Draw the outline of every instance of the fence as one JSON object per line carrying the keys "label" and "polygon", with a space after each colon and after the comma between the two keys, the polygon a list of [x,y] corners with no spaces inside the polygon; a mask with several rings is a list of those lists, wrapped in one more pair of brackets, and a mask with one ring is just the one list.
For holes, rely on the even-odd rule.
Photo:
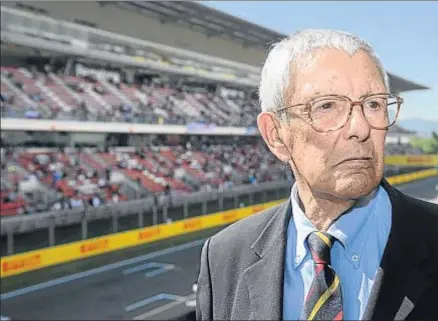
{"label": "fence", "polygon": [[262,183],[258,185],[244,186],[221,192],[217,191],[200,193],[177,197],[163,204],[157,204],[153,198],[136,200],[100,206],[96,208],[91,207],[60,211],[56,211],[25,216],[12,217],[2,220],[1,229],[1,256],[10,255],[63,244],[154,225],[205,215],[211,213],[257,204],[289,197],[291,181]]}

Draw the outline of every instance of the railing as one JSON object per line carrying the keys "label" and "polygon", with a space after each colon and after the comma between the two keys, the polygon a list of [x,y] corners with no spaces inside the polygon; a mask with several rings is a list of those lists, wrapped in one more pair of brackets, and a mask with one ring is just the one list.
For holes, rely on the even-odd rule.
{"label": "railing", "polygon": [[185,135],[189,134],[218,135],[257,136],[259,132],[253,127],[242,127],[220,126],[200,125],[191,126],[190,124],[184,125],[172,125],[168,124],[164,125],[139,123],[119,122],[111,121],[111,119],[105,118],[93,121],[88,121],[84,122],[83,120],[93,120],[89,118],[77,119],[69,119],[69,115],[62,114],[62,120],[34,119],[23,119],[26,115],[17,108],[13,109],[7,108],[1,120],[2,126],[2,131],[27,131],[30,127],[35,131],[51,132],[56,131],[70,132],[109,133],[151,134],[160,134],[165,133],[170,134]]}
{"label": "railing", "polygon": [[254,185],[237,187],[232,190],[196,193],[169,199],[160,205],[152,198],[130,201],[114,204],[105,205],[95,208],[82,208],[23,216],[2,219],[1,230],[1,255],[8,255],[71,242],[85,239],[168,222],[198,216],[248,205],[257,204],[288,197],[292,183],[287,181],[271,182]]}

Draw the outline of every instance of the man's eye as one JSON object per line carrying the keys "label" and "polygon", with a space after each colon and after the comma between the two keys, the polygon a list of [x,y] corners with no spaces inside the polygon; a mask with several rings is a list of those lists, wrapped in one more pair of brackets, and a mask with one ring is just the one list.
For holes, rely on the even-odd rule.
{"label": "man's eye", "polygon": [[328,111],[336,108],[336,103],[334,102],[325,102],[318,104],[316,107],[316,111]]}
{"label": "man's eye", "polygon": [[332,103],[327,103],[323,104],[321,107],[320,105],[320,109],[330,109],[334,107],[334,104]]}
{"label": "man's eye", "polygon": [[382,106],[382,104],[377,101],[368,101],[365,106],[366,107],[372,109],[380,109]]}

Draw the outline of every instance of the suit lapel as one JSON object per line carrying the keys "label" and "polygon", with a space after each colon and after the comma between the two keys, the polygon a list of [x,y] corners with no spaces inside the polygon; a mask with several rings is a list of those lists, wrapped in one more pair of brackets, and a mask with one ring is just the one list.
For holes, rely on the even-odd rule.
{"label": "suit lapel", "polygon": [[287,226],[291,212],[290,200],[281,205],[253,245],[252,249],[258,257],[257,261],[245,271],[244,276],[249,295],[251,307],[251,311],[250,320],[282,320],[282,314],[283,292],[284,268]]}
{"label": "suit lapel", "polygon": [[412,237],[417,233],[411,233],[417,229],[413,214],[408,211],[415,211],[411,204],[404,195],[392,187],[384,180],[382,184],[387,191],[391,200],[392,208],[392,225],[390,234],[388,240],[369,300],[363,316],[363,320],[376,319],[381,319],[404,320],[411,312],[414,308],[417,300],[431,282],[428,279],[427,273],[421,270],[420,266],[428,266],[424,264],[427,260],[427,244],[422,244],[419,240]]}

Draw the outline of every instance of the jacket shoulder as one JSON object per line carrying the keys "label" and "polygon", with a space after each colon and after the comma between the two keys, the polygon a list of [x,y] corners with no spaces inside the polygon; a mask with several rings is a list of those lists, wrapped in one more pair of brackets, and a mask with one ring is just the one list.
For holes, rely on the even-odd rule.
{"label": "jacket shoulder", "polygon": [[[438,205],[430,202],[404,195],[406,198],[409,208],[406,208],[411,214],[415,216],[415,220],[418,224],[418,226],[423,232],[428,231],[433,232],[436,238],[437,229],[438,225]],[[436,239],[436,240],[438,244],[438,239]]]}
{"label": "jacket shoulder", "polygon": [[[232,320],[233,308],[240,305],[249,306],[249,299],[248,294],[244,287],[239,286],[245,281],[243,277],[247,268],[248,268],[258,260],[258,257],[251,248],[254,243],[264,231],[267,226],[280,216],[277,215],[284,209],[287,202],[281,204],[251,215],[230,225],[208,239],[204,244],[201,257],[201,275],[198,282],[201,288],[209,292],[210,301],[212,306],[210,311],[204,313],[208,319],[221,320]],[[208,268],[208,278],[205,272]],[[198,311],[198,315],[203,314]]]}
{"label": "jacket shoulder", "polygon": [[437,239],[438,231],[438,204],[435,204],[421,200],[417,200],[417,207],[420,214],[421,219],[423,228],[428,231],[427,236],[430,242],[433,242],[436,252],[434,253],[438,253],[438,237]]}
{"label": "jacket shoulder", "polygon": [[403,203],[401,204],[403,209],[408,215],[405,222],[403,222],[405,229],[409,231],[409,237],[414,239],[420,246],[420,250],[425,252],[428,259],[433,267],[436,282],[438,283],[438,237],[437,239],[438,231],[438,205],[436,204],[412,197],[403,194]]}
{"label": "jacket shoulder", "polygon": [[219,250],[222,248],[228,251],[232,248],[237,248],[242,249],[248,247],[248,250],[259,236],[268,223],[278,211],[282,209],[286,205],[287,201],[280,204],[251,215],[236,222],[230,225],[211,237],[210,242],[210,248],[214,248]]}

